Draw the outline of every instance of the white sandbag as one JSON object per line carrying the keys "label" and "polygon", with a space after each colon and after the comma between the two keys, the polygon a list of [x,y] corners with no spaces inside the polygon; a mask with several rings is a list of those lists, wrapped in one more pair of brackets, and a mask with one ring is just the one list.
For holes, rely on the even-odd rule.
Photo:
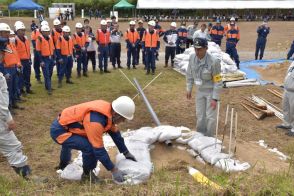
{"label": "white sandbag", "polygon": [[155,127],[154,130],[158,132],[160,132],[160,134],[158,140],[159,142],[163,142],[168,140],[172,140],[176,139],[180,137],[182,133],[181,127],[176,127],[167,125],[163,125],[161,126]]}
{"label": "white sandbag", "polygon": [[148,144],[138,141],[131,141],[127,139],[126,139],[125,143],[129,150],[135,157],[137,161],[138,162],[135,162],[131,160],[126,159],[123,154],[118,154],[116,157],[116,167],[120,170],[126,174],[127,174],[125,184],[138,184],[144,182],[148,180],[153,170],[153,165],[151,161],[149,149]]}
{"label": "white sandbag", "polygon": [[195,131],[189,131],[191,132],[183,133],[183,131],[181,137],[178,138],[174,141],[181,144],[186,144],[193,139],[193,138],[196,133]]}
{"label": "white sandbag", "polygon": [[222,159],[218,161],[214,166],[223,170],[226,172],[231,172],[244,171],[250,168],[251,167],[249,163],[245,162],[244,163],[240,163],[238,160],[228,159]]}
{"label": "white sandbag", "polygon": [[[202,152],[202,150],[210,146],[214,146],[215,144],[215,138],[211,137],[201,136],[197,136],[192,139],[192,140],[188,142],[188,145],[193,149],[200,153]],[[220,144],[222,142],[219,140],[217,140],[217,144]],[[219,147],[219,151],[220,153],[220,149]],[[217,145],[218,148],[219,145]]]}
{"label": "white sandbag", "polygon": [[153,128],[149,127],[143,127],[135,131],[134,132],[129,138],[128,136],[128,140],[140,141],[145,143],[146,144],[151,144],[157,141],[159,136],[161,133],[162,132],[155,131]]}
{"label": "white sandbag", "polygon": [[235,62],[230,58],[232,57],[228,56],[230,55],[224,52],[221,52],[222,58],[222,60],[225,64],[230,65],[235,65]]}
{"label": "white sandbag", "polygon": [[60,176],[61,178],[69,180],[81,180],[81,177],[83,173],[83,168],[79,165],[76,163],[74,162],[66,166],[64,170],[62,172],[61,170]]}

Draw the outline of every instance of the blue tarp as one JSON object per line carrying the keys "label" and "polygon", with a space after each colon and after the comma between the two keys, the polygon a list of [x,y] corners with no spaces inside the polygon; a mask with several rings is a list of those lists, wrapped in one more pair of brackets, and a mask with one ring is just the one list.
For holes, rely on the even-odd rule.
{"label": "blue tarp", "polygon": [[255,60],[245,61],[240,63],[240,70],[246,73],[247,78],[255,78],[261,81],[262,84],[270,83],[274,83],[271,81],[263,81],[258,73],[253,69],[252,70],[252,66],[266,67],[268,65],[274,63],[281,63],[287,60],[285,59],[272,59],[270,60]]}
{"label": "blue tarp", "polygon": [[43,8],[43,7],[36,3],[31,0],[18,0],[15,2],[10,4],[8,7],[9,10],[42,10]]}

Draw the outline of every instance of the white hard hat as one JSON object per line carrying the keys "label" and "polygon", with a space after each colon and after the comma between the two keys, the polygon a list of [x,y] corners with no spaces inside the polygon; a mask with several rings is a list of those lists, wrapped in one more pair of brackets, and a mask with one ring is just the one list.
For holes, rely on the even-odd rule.
{"label": "white hard hat", "polygon": [[48,32],[50,31],[50,27],[47,25],[42,25],[41,27],[41,31]]}
{"label": "white hard hat", "polygon": [[157,25],[156,24],[155,21],[151,20],[153,21],[149,21],[148,24],[148,25],[153,26]]}
{"label": "white hard hat", "polygon": [[75,28],[83,28],[83,25],[80,23],[76,23]]}
{"label": "white hard hat", "polygon": [[10,29],[10,35],[15,35],[15,32],[14,31]]}
{"label": "white hard hat", "polygon": [[178,27],[177,26],[176,22],[172,22],[170,25],[170,26],[174,27]]}
{"label": "white hard hat", "polygon": [[121,96],[112,102],[112,107],[114,111],[123,117],[129,120],[132,120],[134,116],[135,110],[135,104],[131,98],[127,96]]}
{"label": "white hard hat", "polygon": [[15,31],[17,31],[21,29],[26,29],[23,23],[22,22],[20,23],[15,24]]}
{"label": "white hard hat", "polygon": [[103,25],[107,25],[107,24],[106,20],[101,20],[100,24]]}
{"label": "white hard hat", "polygon": [[19,25],[23,24],[23,25],[25,24],[21,21],[16,21],[14,25],[15,28],[18,24]]}
{"label": "white hard hat", "polygon": [[230,21],[235,21],[235,18],[233,17],[231,17]]}
{"label": "white hard hat", "polygon": [[60,20],[56,19],[53,21],[53,24],[54,26],[59,25],[61,24]]}
{"label": "white hard hat", "polygon": [[71,31],[69,26],[64,26],[62,29],[63,32],[68,32],[69,33]]}
{"label": "white hard hat", "polygon": [[137,23],[134,21],[130,21],[129,25],[130,24],[131,25],[135,25]]}
{"label": "white hard hat", "polygon": [[3,31],[10,32],[11,29],[10,28],[8,24],[4,23],[0,23],[0,31]]}
{"label": "white hard hat", "polygon": [[45,25],[49,26],[48,22],[46,21],[42,21],[41,24],[41,26]]}

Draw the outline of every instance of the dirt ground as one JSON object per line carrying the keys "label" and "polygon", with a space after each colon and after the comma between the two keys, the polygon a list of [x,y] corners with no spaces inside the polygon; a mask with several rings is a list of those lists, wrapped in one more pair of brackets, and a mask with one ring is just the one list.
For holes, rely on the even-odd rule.
{"label": "dirt ground", "polygon": [[290,64],[292,64],[288,61],[286,61],[282,63],[276,63],[270,64],[266,67],[253,67],[261,76],[262,79],[266,81],[271,81],[275,83],[275,84],[279,86],[283,85],[286,74]]}
{"label": "dirt ground", "polygon": [[[15,118],[18,126],[17,135],[23,143],[35,172],[47,176],[56,176],[54,168],[58,162],[59,146],[54,143],[48,135],[48,131],[50,124],[58,112],[63,108],[80,102],[105,96],[110,100],[116,95],[126,94],[132,97],[135,92],[132,86],[124,85],[125,79],[116,77],[120,74],[116,72],[103,79],[91,73],[90,77],[77,82],[78,88],[74,87],[64,90],[63,94],[57,92],[55,99],[50,99],[45,93],[42,86],[33,85],[40,95],[24,104],[28,109],[19,112]],[[256,142],[262,139],[271,147],[275,147],[284,153],[293,139],[285,135],[285,131],[275,129],[276,125],[282,123],[277,117],[268,117],[263,120],[257,120],[239,105],[243,101],[243,97],[247,97],[253,94],[262,97],[281,108],[281,99],[269,93],[267,89],[275,89],[282,92],[281,88],[271,85],[265,86],[259,86],[225,89],[224,88],[221,97],[220,122],[220,130],[218,134],[222,135],[223,130],[226,106],[228,104],[237,110],[239,118],[239,125],[237,141],[237,150],[236,157],[240,160],[249,163],[259,170],[278,171],[288,169],[288,163],[280,160],[275,154],[271,153],[259,146]],[[150,102],[153,106],[162,124],[169,124],[175,126],[185,126],[195,130],[195,100],[187,101],[185,97],[185,78],[171,69],[162,69],[164,55],[161,54],[157,72],[163,71],[163,75],[153,84],[145,90]],[[182,171],[186,174],[185,165],[192,165],[202,169],[206,167],[195,161],[189,154],[176,148],[168,148],[162,144],[156,144],[155,149],[151,150],[151,156],[156,170],[174,165],[182,167]],[[293,39],[294,22],[270,22],[271,32],[268,39],[265,56],[267,56],[267,52],[274,52],[279,54],[288,50]],[[240,22],[241,34],[241,39],[238,45],[239,52],[254,52],[256,37],[256,29],[260,22]],[[131,129],[137,129],[143,126],[155,126],[142,100],[136,100],[136,116],[134,120],[121,125],[122,130]],[[287,62],[280,65],[271,65],[267,68],[255,68],[265,80],[270,79],[282,85],[287,66]],[[130,77],[141,77],[145,84],[151,81],[144,75],[144,71],[138,69],[128,73]],[[3,156],[0,160],[0,168],[4,176],[11,176],[11,170],[7,170],[7,163]],[[8,22],[13,25],[18,18],[4,19],[0,17],[0,22]],[[117,89],[112,84],[116,80],[122,80],[121,88]],[[100,23],[92,19],[90,24],[96,30]],[[102,168],[101,176],[110,178],[110,174]],[[121,23],[120,28],[123,32],[127,27],[128,23]],[[31,18],[22,18],[28,28]],[[73,30],[74,23],[83,20],[78,20],[74,22],[70,21],[69,24]],[[112,95],[103,92],[106,88],[110,89]],[[168,27],[169,23],[162,23],[163,29]],[[115,150],[109,152],[114,160]],[[101,87],[98,82],[104,83],[105,87]],[[225,145],[228,139],[226,131]],[[95,88],[95,92],[89,89]],[[162,43],[161,52],[164,48]],[[281,54],[280,58],[285,58]],[[91,77],[95,78],[95,82]]]}

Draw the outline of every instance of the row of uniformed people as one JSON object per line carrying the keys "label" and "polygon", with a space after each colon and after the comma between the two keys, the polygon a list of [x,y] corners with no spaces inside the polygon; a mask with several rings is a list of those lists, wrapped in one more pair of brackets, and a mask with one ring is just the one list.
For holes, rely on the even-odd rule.
{"label": "row of uniformed people", "polygon": [[17,102],[22,100],[20,97],[22,93],[32,94],[34,92],[31,90],[30,77],[31,56],[30,51],[30,44],[28,39],[25,35],[25,28],[22,22],[19,21],[15,23],[16,36],[7,23],[0,23],[0,37],[9,39],[7,45],[7,49],[4,54],[3,62],[0,63],[0,72],[2,72],[6,79],[9,95],[9,105],[10,109],[23,109],[17,105]]}

